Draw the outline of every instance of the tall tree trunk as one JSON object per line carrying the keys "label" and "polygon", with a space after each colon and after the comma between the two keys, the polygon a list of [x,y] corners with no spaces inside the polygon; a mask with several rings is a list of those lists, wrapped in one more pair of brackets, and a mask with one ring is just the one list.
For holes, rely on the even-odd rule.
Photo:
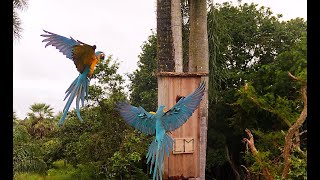
{"label": "tall tree trunk", "polygon": [[171,21],[171,0],[157,0],[157,50],[158,72],[173,72],[175,71],[174,50],[173,52],[174,46],[173,41]]}
{"label": "tall tree trunk", "polygon": [[[190,0],[190,24],[189,47],[189,72],[201,72],[208,73],[209,69],[208,41],[207,26],[207,5],[206,0]],[[201,100],[199,108],[200,116],[200,179],[205,180],[206,155],[207,138],[208,120],[208,86],[209,80],[208,76],[202,76],[202,81],[206,81],[206,90],[203,97],[202,102]]]}
{"label": "tall tree trunk", "polygon": [[180,0],[157,0],[157,38],[158,72],[183,72],[183,65],[182,44],[182,18],[181,13]]}
{"label": "tall tree trunk", "polygon": [[171,21],[172,31],[173,45],[175,68],[175,72],[183,72],[183,62],[182,35],[182,24],[181,5],[181,0],[172,0],[171,3]]}
{"label": "tall tree trunk", "polygon": [[[164,102],[164,98],[160,95],[170,93],[170,87],[166,86],[171,80],[167,78],[161,78],[161,74],[172,73],[183,73],[183,65],[182,42],[182,17],[181,13],[180,0],[157,0],[157,47],[158,79],[158,104],[164,105],[168,107],[171,102]],[[169,174],[169,161],[167,157],[164,160],[163,178],[166,179],[173,174]],[[175,97],[171,97],[173,101]]]}
{"label": "tall tree trunk", "polygon": [[206,0],[190,0],[190,25],[189,48],[189,72],[208,72],[209,66],[208,42],[207,23],[207,7]]}

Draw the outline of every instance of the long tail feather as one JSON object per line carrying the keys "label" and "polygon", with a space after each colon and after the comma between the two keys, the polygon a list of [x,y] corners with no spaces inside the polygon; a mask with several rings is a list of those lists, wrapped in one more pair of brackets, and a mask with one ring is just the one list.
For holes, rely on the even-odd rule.
{"label": "long tail feather", "polygon": [[69,95],[72,91],[72,90],[76,84],[78,80],[78,78],[76,78],[69,87],[66,91],[65,93],[66,95],[64,99],[65,100]]}
{"label": "long tail feather", "polygon": [[165,134],[162,142],[157,142],[156,139],[153,140],[149,147],[147,155],[147,163],[149,163],[151,159],[150,170],[150,175],[152,172],[153,169],[153,180],[159,179],[162,180],[162,178],[163,162],[165,153],[168,157],[170,154],[170,150],[172,150],[173,145],[174,141],[171,137],[166,134]]}
{"label": "long tail feather", "polygon": [[79,119],[82,123],[83,120],[80,114],[79,100],[80,101],[81,99],[81,104],[83,107],[84,103],[84,97],[87,97],[88,95],[88,86],[90,81],[87,77],[87,76],[89,72],[89,68],[86,68],[83,72],[83,73],[78,76],[71,84],[67,90],[66,93],[64,100],[68,98],[68,100],[63,110],[63,114],[58,124],[59,126],[63,124],[67,115],[69,109],[75,97],[76,97],[76,112]]}

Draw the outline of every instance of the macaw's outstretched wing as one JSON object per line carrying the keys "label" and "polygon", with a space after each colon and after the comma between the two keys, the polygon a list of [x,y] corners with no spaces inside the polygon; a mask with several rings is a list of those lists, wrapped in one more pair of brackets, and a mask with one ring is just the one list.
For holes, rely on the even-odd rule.
{"label": "macaw's outstretched wing", "polygon": [[187,96],[186,97],[182,97],[174,106],[163,115],[162,122],[164,127],[166,131],[173,131],[178,128],[187,121],[187,120],[197,108],[201,100],[204,93],[205,88],[205,84],[203,81],[196,90]]}
{"label": "macaw's outstretched wing", "polygon": [[156,122],[154,115],[150,114],[149,112],[145,111],[145,109],[141,107],[137,107],[133,106],[126,102],[121,102],[116,104],[117,108],[116,108],[120,113],[121,117],[129,124],[143,133],[148,135],[152,135],[155,134]]}
{"label": "macaw's outstretched wing", "polygon": [[47,34],[40,35],[46,38],[41,42],[46,42],[48,43],[44,46],[46,47],[50,45],[54,46],[57,49],[64,54],[68,58],[74,61],[74,63],[78,71],[81,73],[83,72],[86,66],[90,66],[93,61],[96,61],[95,51],[96,47],[95,45],[92,46],[82,42],[78,40],[73,39],[72,37],[68,38],[60,35],[49,32],[44,30]]}
{"label": "macaw's outstretched wing", "polygon": [[43,30],[46,34],[39,35],[46,38],[41,42],[46,42],[48,43],[44,46],[46,47],[50,45],[54,46],[57,49],[62,53],[68,58],[72,60],[73,60],[72,52],[75,45],[79,45],[80,43],[71,37],[69,38],[53,33]]}

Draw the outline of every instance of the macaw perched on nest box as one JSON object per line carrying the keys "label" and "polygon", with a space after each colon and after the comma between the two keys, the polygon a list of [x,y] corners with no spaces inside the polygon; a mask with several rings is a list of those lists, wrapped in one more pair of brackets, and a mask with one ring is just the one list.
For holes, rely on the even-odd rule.
{"label": "macaw perched on nest box", "polygon": [[96,65],[100,60],[104,60],[105,54],[100,51],[95,52],[96,47],[95,45],[91,46],[78,40],[73,39],[72,37],[68,38],[60,35],[49,32],[44,30],[45,34],[40,35],[46,38],[41,42],[47,42],[46,47],[50,45],[54,46],[57,49],[67,57],[73,61],[79,73],[80,73],[78,77],[74,80],[66,91],[66,95],[64,99],[69,98],[63,110],[63,114],[58,124],[58,125],[62,125],[64,122],[71,104],[74,98],[76,97],[76,112],[79,119],[82,123],[83,120],[80,114],[79,102],[81,99],[82,107],[84,104],[84,99],[88,97],[88,87]]}
{"label": "macaw perched on nest box", "polygon": [[203,81],[197,89],[186,97],[180,96],[178,102],[169,110],[165,112],[164,110],[165,106],[161,105],[157,109],[156,113],[148,112],[142,107],[137,107],[133,106],[126,102],[117,103],[117,109],[120,113],[121,117],[129,124],[143,133],[147,135],[154,135],[156,136],[150,145],[148,150],[147,157],[147,163],[151,162],[150,175],[152,172],[152,167],[154,164],[153,173],[153,180],[158,179],[162,180],[162,171],[164,155],[165,152],[168,157],[173,147],[174,140],[166,133],[172,131],[173,131],[181,126],[190,118],[192,114],[197,108],[204,94],[205,87],[205,83]]}

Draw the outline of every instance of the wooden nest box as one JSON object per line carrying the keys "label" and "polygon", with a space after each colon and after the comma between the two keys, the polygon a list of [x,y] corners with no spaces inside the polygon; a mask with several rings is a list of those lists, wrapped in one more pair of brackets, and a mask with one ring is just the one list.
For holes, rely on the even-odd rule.
{"label": "wooden nest box", "polygon": [[[171,152],[169,157],[165,156],[164,163],[164,171],[163,179],[183,179],[187,178],[191,179],[200,177],[200,149],[201,135],[200,130],[201,120],[201,111],[205,111],[202,114],[206,114],[207,108],[207,104],[201,101],[199,106],[192,115],[187,121],[187,122],[173,132],[168,134],[175,140],[175,144],[173,146],[173,151]],[[176,102],[176,98],[178,95],[182,96],[186,96],[195,90],[199,85],[202,80],[203,82],[203,77],[207,77],[208,73],[187,73],[165,72],[158,73],[158,104],[165,105],[169,110]],[[207,83],[206,85],[206,91],[207,89]]]}

